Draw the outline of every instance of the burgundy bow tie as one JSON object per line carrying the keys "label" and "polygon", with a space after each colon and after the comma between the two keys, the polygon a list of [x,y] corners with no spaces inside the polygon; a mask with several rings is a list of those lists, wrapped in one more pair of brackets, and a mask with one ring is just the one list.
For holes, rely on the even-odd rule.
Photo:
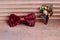
{"label": "burgundy bow tie", "polygon": [[36,17],[35,13],[32,13],[26,16],[20,17],[13,14],[12,13],[9,17],[8,24],[11,26],[9,27],[13,27],[17,25],[18,24],[22,23],[30,26],[34,26],[35,24]]}

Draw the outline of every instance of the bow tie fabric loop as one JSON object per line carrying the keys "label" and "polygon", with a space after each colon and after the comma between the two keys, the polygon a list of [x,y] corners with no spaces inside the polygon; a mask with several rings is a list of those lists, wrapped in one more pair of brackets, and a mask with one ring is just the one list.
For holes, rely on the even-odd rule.
{"label": "bow tie fabric loop", "polygon": [[8,24],[11,26],[9,27],[13,27],[17,25],[18,23],[19,25],[20,20],[19,16],[17,16],[13,14],[12,13],[9,17]]}
{"label": "bow tie fabric loop", "polygon": [[30,26],[34,26],[35,24],[36,17],[35,13],[32,13],[26,16],[21,17],[14,15],[16,14],[11,14],[9,17],[8,24],[11,26],[9,27],[13,27],[17,25],[18,24],[23,23]]}
{"label": "bow tie fabric loop", "polygon": [[29,26],[34,26],[36,21],[36,17],[35,13],[32,13],[30,14],[25,17],[25,21],[27,22]]}

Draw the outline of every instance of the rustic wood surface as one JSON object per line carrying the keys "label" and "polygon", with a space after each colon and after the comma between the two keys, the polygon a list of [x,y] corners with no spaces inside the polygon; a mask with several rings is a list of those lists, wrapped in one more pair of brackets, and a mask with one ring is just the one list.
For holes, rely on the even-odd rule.
{"label": "rustic wood surface", "polygon": [[[2,20],[6,21],[4,20],[8,20],[8,17],[6,17],[13,13],[14,14],[19,15],[17,16],[22,16],[27,15],[32,12],[36,12],[34,13],[37,14],[36,16],[40,15],[41,14],[39,8],[40,8],[42,4],[53,4],[53,16],[49,19],[60,19],[60,0],[0,0],[0,22]],[[37,17],[37,18],[38,18],[39,17]]]}
{"label": "rustic wood surface", "polygon": [[8,24],[6,22],[2,22],[1,20],[0,25],[0,40],[60,40],[60,20],[49,20],[49,23],[46,25],[41,22],[36,22],[36,25],[34,27],[30,27],[23,24],[18,25],[13,28],[10,28]]}
{"label": "rustic wood surface", "polygon": [[[60,0],[0,0],[0,40],[60,40]],[[50,18],[50,19],[47,25],[46,25],[41,22],[36,22],[36,25],[34,27],[30,27],[22,24],[15,26],[14,28],[10,28],[9,26],[6,22],[7,19],[8,21],[8,17],[6,17],[13,13],[14,14],[15,14],[19,16],[27,15],[31,12],[35,12],[35,13],[37,17],[40,13],[39,10],[39,6],[40,8],[42,4],[53,4],[54,9],[53,10],[53,16],[48,18]],[[38,20],[38,17],[37,18]],[[57,21],[57,19],[58,19],[58,20]]]}

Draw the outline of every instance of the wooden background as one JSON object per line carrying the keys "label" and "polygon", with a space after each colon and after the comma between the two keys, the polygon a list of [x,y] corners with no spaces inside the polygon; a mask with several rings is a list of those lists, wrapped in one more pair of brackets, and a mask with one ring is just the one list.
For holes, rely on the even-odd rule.
{"label": "wooden background", "polygon": [[[53,16],[49,18],[52,19],[60,19],[60,1],[58,0],[49,0],[51,1],[45,0],[0,0],[0,19],[1,21],[8,20],[8,17],[6,17],[13,13],[14,14],[18,15],[19,16],[27,15],[32,12],[35,12],[36,16],[40,15],[40,13],[39,10],[40,12],[39,8],[39,6],[40,8],[42,4],[53,4],[54,9],[53,10]],[[37,19],[39,19],[38,16]]]}
{"label": "wooden background", "polygon": [[[0,40],[60,40],[60,0],[0,0]],[[40,15],[39,10],[39,6],[40,8],[42,4],[53,4],[54,9],[53,10],[53,16],[48,18],[52,20],[49,20],[48,24],[46,25],[39,21],[38,23],[37,21],[34,27],[30,27],[23,24],[18,25],[12,28],[5,22],[1,22],[4,21],[8,20],[8,16],[13,13],[19,16],[22,16],[27,15],[32,12],[36,12],[35,13],[37,17],[38,20],[40,18],[38,16]]]}

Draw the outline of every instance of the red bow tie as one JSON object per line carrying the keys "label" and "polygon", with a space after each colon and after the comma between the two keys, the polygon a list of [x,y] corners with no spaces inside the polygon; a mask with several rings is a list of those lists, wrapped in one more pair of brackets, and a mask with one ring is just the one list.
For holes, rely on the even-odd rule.
{"label": "red bow tie", "polygon": [[9,17],[8,24],[11,26],[9,27],[13,27],[17,25],[18,24],[22,23],[30,26],[34,26],[35,24],[36,17],[35,13],[32,13],[26,16],[20,17],[13,14],[12,13]]}

